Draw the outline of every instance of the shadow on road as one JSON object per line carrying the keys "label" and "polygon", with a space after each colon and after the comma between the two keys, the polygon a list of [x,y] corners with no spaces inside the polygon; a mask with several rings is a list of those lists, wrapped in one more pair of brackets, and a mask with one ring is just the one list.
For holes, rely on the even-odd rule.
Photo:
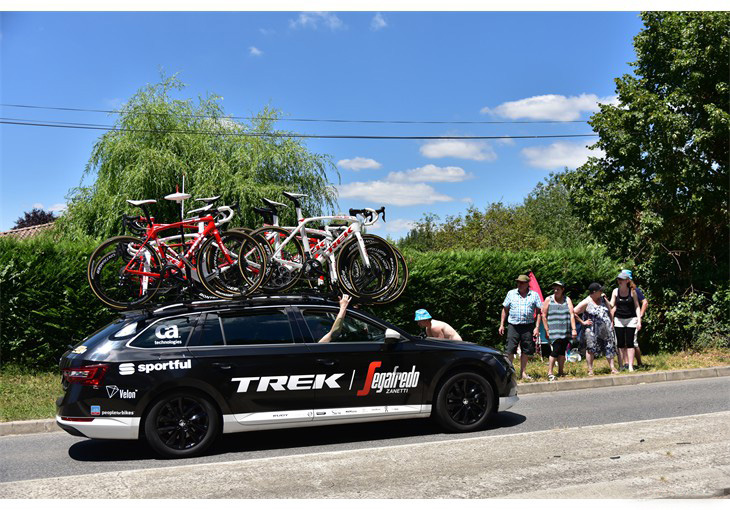
{"label": "shadow on road", "polygon": [[[362,447],[361,443],[407,438],[419,439],[438,436],[442,439],[455,439],[479,436],[483,431],[467,434],[447,433],[431,420],[415,419],[405,420],[323,426],[248,432],[223,435],[204,456],[208,457],[247,452],[256,452],[352,444],[354,448]],[[159,458],[143,441],[86,440],[75,443],[69,449],[69,455],[72,459],[83,462],[125,461]],[[510,412],[501,412],[486,431],[517,426],[526,420],[525,416]]]}

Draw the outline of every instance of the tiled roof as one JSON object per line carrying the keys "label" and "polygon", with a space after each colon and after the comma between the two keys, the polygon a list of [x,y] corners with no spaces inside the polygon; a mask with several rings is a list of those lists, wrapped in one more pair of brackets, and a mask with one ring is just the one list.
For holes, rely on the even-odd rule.
{"label": "tiled roof", "polygon": [[43,231],[49,229],[53,226],[53,222],[37,225],[1,232],[0,231],[0,236],[12,236],[21,239],[29,238],[34,236]]}

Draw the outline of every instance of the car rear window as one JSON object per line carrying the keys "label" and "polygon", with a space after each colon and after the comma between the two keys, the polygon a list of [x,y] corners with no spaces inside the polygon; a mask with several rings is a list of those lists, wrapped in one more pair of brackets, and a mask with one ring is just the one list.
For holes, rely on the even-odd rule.
{"label": "car rear window", "polygon": [[86,350],[90,350],[95,348],[112,335],[118,332],[123,327],[129,323],[126,319],[118,319],[111,323],[104,326],[96,331],[74,346],[75,350],[82,346],[86,347]]}

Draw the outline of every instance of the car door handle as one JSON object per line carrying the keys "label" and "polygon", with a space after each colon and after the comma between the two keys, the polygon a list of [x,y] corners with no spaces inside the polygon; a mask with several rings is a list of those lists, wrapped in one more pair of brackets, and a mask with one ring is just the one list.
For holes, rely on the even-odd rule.
{"label": "car door handle", "polygon": [[337,362],[336,360],[328,359],[324,359],[320,358],[322,359],[316,359],[316,362],[319,364],[327,366],[334,366]]}
{"label": "car door handle", "polygon": [[235,364],[229,363],[212,363],[212,367],[222,370],[228,370],[233,368]]}

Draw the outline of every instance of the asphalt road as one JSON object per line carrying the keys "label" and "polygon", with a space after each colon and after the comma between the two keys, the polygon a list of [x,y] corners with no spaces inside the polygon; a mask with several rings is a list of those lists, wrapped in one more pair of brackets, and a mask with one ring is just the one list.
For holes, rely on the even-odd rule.
{"label": "asphalt road", "polygon": [[[176,461],[157,459],[144,444],[133,442],[90,440],[71,436],[64,432],[0,437],[0,482],[14,481],[184,465],[204,464],[325,452],[332,452],[505,435],[686,416],[730,411],[730,377],[716,378],[526,395],[510,410],[500,414],[493,427],[473,434],[445,434],[429,420],[412,420],[244,433],[224,436],[205,457]],[[564,439],[570,440],[570,432]]]}

